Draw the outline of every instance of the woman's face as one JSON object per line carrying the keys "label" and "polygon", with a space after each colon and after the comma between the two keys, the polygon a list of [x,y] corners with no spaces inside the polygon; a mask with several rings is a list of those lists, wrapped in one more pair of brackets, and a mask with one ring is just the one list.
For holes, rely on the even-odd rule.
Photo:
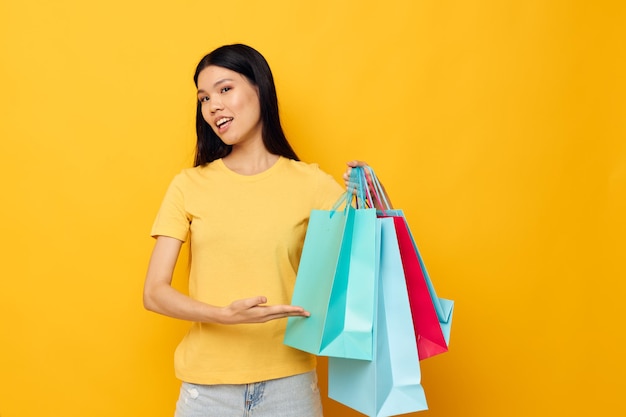
{"label": "woman's face", "polygon": [[200,102],[203,117],[220,139],[227,145],[242,145],[257,141],[262,141],[262,124],[260,116],[260,105],[257,88],[243,75],[231,70],[217,66],[208,66],[199,73],[197,82],[198,88],[198,98]]}

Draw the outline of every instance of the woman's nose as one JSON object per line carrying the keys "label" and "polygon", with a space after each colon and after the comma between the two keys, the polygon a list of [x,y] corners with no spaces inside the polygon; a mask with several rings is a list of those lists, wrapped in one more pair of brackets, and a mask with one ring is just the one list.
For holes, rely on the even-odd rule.
{"label": "woman's nose", "polygon": [[223,109],[223,104],[220,98],[219,97],[215,97],[210,100],[210,108],[213,113],[219,110]]}

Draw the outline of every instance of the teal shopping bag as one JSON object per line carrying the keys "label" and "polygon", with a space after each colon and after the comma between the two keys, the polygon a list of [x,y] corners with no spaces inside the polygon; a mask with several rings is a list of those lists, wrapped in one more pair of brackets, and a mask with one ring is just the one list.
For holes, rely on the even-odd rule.
{"label": "teal shopping bag", "polygon": [[421,374],[407,290],[393,218],[383,218],[378,220],[381,226],[380,255],[376,294],[377,299],[374,332],[374,348],[372,360],[368,361],[330,357],[328,364],[328,397],[371,417],[384,417],[424,410],[428,408],[423,388],[421,384]]}
{"label": "teal shopping bag", "polygon": [[376,268],[375,261],[377,228],[376,209],[355,208],[348,202],[353,198],[350,189],[343,198],[347,202],[344,210],[312,210],[310,217],[292,298],[292,305],[301,306],[311,313],[310,317],[292,317],[288,319],[284,340],[286,345],[318,355],[362,359],[372,359],[374,307],[374,295]]}

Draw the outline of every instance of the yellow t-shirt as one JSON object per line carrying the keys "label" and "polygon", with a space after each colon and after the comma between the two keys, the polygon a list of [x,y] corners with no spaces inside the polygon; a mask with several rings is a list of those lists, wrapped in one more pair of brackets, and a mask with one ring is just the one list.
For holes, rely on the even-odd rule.
{"label": "yellow t-shirt", "polygon": [[[189,293],[192,298],[217,306],[225,306],[238,299],[262,295],[267,297],[269,304],[290,304],[294,284],[311,209],[330,209],[344,191],[335,180],[316,165],[291,160],[281,157],[271,168],[257,175],[245,176],[229,170],[221,160],[197,167],[184,170],[174,178],[168,189],[152,229],[152,236],[164,235],[184,241],[190,237],[191,259],[189,282]],[[235,384],[248,383],[288,376],[310,371],[316,366],[314,356],[287,346],[282,343],[287,320],[282,319],[260,324],[223,325],[210,323],[194,323],[175,351],[175,368],[177,377],[186,382],[202,384]]]}

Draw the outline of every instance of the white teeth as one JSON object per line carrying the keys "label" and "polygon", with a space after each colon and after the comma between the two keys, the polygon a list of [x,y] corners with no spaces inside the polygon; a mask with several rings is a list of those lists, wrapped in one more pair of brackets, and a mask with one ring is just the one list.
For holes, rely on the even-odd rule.
{"label": "white teeth", "polygon": [[230,118],[224,117],[216,121],[217,128],[233,119]]}

